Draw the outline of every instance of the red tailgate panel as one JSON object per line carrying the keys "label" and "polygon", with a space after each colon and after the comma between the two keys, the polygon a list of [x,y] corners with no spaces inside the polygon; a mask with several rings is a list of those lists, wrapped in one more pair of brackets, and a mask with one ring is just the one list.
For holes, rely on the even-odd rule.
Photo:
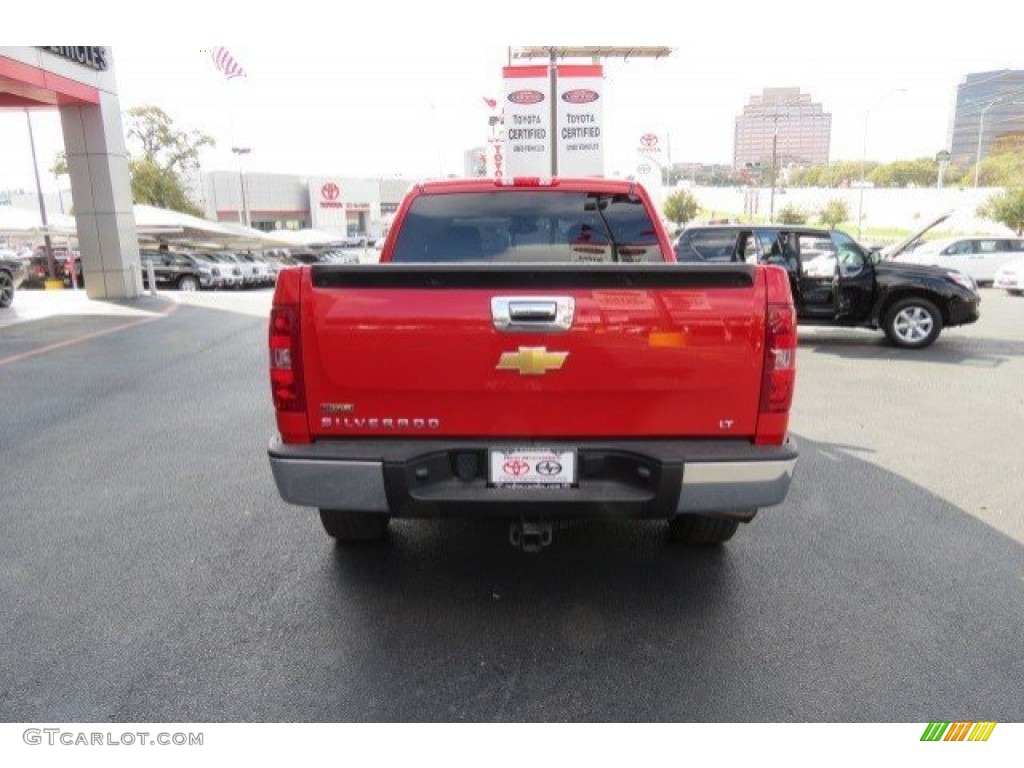
{"label": "red tailgate panel", "polygon": [[[535,437],[741,437],[755,434],[763,352],[765,299],[763,281],[755,279],[753,288],[553,289],[464,288],[456,289],[317,288],[308,285],[309,301],[304,302],[303,331],[309,425],[314,436]],[[495,330],[490,314],[493,296],[572,296],[575,300],[575,320],[568,332],[511,333]],[[536,347],[566,355],[560,367],[535,376],[497,368],[503,354]]]}

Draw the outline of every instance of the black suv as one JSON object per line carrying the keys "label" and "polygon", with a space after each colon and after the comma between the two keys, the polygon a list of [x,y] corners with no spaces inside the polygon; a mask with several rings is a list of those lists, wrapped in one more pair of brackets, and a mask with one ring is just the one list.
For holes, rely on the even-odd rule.
{"label": "black suv", "polygon": [[149,274],[148,263],[152,262],[156,286],[174,287],[184,291],[194,291],[199,289],[202,283],[202,276],[196,263],[190,258],[185,255],[166,250],[158,250],[140,249],[144,287],[148,289]]}
{"label": "black suv", "polygon": [[13,304],[15,292],[22,284],[27,275],[27,266],[20,258],[0,258],[0,308],[6,308]]}
{"label": "black suv", "polygon": [[934,342],[944,327],[973,323],[979,318],[980,300],[973,279],[954,270],[895,262],[883,262],[879,253],[865,249],[842,231],[781,225],[692,226],[681,233],[674,246],[679,262],[739,262],[775,264],[787,270],[800,324],[811,324],[881,328],[894,346],[922,349]]}

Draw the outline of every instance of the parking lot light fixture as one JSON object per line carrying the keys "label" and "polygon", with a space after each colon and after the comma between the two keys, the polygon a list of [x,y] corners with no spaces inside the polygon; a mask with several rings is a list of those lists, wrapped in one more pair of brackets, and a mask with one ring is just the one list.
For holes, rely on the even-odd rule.
{"label": "parking lot light fixture", "polygon": [[866,182],[866,163],[869,127],[869,123],[871,111],[879,106],[884,101],[891,96],[897,93],[906,93],[908,89],[902,88],[897,88],[889,91],[884,94],[873,103],[865,112],[863,139],[862,159],[860,170],[858,214],[857,231],[857,239],[860,240],[862,235],[864,190]]}
{"label": "parking lot light fixture", "polygon": [[239,173],[241,196],[241,209],[239,217],[239,222],[247,227],[251,227],[251,219],[248,207],[245,184],[244,170],[241,162],[242,156],[250,154],[252,150],[247,147],[232,147],[231,151],[238,158],[239,166]]}

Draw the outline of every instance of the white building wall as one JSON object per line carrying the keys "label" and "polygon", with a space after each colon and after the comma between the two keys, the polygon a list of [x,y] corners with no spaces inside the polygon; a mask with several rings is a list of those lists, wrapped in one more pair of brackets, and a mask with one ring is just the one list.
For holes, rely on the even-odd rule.
{"label": "white building wall", "polygon": [[[945,211],[954,210],[954,214],[940,229],[957,232],[972,233],[1012,234],[1006,227],[978,215],[977,210],[989,197],[1003,190],[995,188],[953,188],[904,189],[872,188],[863,189],[863,228],[891,228],[913,230]],[[746,190],[735,187],[691,187],[702,209],[701,218],[743,217],[745,192],[756,195],[758,214],[767,219],[770,206],[770,189]],[[850,219],[855,231],[861,190],[854,188],[786,188],[784,192],[776,191],[775,212],[788,205],[811,212],[819,211],[828,201],[838,198],[845,202],[850,212]],[[817,223],[816,215],[807,223]]]}

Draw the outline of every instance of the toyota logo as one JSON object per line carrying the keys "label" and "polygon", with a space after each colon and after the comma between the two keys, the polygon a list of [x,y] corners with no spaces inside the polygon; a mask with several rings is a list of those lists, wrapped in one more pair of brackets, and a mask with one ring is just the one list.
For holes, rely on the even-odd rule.
{"label": "toyota logo", "polygon": [[571,104],[583,104],[593,102],[599,98],[599,94],[595,91],[588,89],[573,89],[562,94],[562,100]]}
{"label": "toyota logo", "polygon": [[322,186],[321,191],[323,199],[332,201],[337,199],[340,194],[340,188],[335,182],[328,182]]}
{"label": "toyota logo", "polygon": [[541,475],[550,476],[556,475],[562,472],[562,465],[556,461],[546,460],[538,463],[536,467],[536,472]]}
{"label": "toyota logo", "polygon": [[509,460],[503,463],[503,471],[507,474],[517,477],[529,471],[531,465],[527,462],[522,460]]}
{"label": "toyota logo", "polygon": [[514,104],[527,105],[536,104],[543,101],[545,97],[542,92],[534,90],[518,90],[508,94],[507,99]]}
{"label": "toyota logo", "polygon": [[650,133],[641,136],[640,141],[641,145],[645,147],[655,147],[658,143],[658,139],[657,135]]}

